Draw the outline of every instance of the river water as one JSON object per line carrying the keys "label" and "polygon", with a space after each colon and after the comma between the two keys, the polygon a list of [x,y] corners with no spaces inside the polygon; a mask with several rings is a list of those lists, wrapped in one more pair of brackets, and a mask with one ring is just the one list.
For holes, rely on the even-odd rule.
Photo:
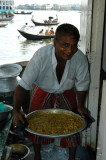
{"label": "river water", "polygon": [[[37,49],[50,43],[52,43],[53,40],[43,40],[39,41],[31,40],[27,40],[18,33],[17,29],[19,29],[27,22],[30,27],[30,28],[27,32],[35,34],[40,32],[39,31],[42,29],[46,29],[48,27],[36,26],[31,22],[31,18],[33,14],[35,19],[35,20],[41,22],[39,21],[44,22],[42,21],[48,18],[46,17],[52,16],[55,18],[57,13],[60,24],[63,23],[70,23],[74,25],[80,30],[80,12],[76,11],[35,11],[30,15],[15,15],[14,19],[10,22],[6,22],[9,24],[5,27],[0,27],[0,64],[15,63],[17,62],[30,60],[30,59],[33,55]],[[54,30],[55,30],[57,26],[53,26]]]}

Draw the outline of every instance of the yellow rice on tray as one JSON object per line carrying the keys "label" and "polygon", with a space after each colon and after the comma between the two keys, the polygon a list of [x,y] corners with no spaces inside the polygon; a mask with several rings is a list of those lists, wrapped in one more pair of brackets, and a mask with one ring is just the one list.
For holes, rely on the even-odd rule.
{"label": "yellow rice on tray", "polygon": [[56,135],[65,134],[77,131],[78,130],[82,127],[84,123],[82,119],[78,116],[76,114],[69,112],[71,113],[66,112],[62,112],[58,113],[60,112],[55,113],[49,112],[36,112],[28,121],[29,125],[28,123],[28,128],[33,131],[41,134],[52,135]]}

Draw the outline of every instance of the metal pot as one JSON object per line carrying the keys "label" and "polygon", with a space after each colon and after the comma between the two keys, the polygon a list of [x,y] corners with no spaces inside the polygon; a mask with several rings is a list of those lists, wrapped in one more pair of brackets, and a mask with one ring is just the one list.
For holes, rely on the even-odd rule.
{"label": "metal pot", "polygon": [[0,78],[0,92],[5,93],[6,92],[10,92],[14,91],[18,83],[18,82],[21,78],[19,76],[17,77],[10,77],[4,78]]}
{"label": "metal pot", "polygon": [[19,80],[20,80],[20,77],[18,76],[22,70],[22,67],[20,65],[16,64],[4,64],[6,65],[1,65],[0,68],[0,93],[2,93],[14,91],[17,85]]}
{"label": "metal pot", "polygon": [[13,109],[13,107],[9,105],[4,104],[4,111],[2,112],[0,112],[0,122],[2,122],[8,118],[9,112],[10,114]]}

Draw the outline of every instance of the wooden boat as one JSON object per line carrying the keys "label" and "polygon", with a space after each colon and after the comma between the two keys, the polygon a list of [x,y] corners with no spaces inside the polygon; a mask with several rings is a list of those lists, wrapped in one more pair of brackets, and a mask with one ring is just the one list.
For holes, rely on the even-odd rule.
{"label": "wooden boat", "polygon": [[0,24],[0,27],[4,27],[8,25],[9,24],[4,23],[6,24]]}
{"label": "wooden boat", "polygon": [[14,14],[23,14],[21,15],[26,14],[32,14],[32,12],[28,12],[22,11],[21,12],[15,11]]}
{"label": "wooden boat", "polygon": [[38,40],[49,39],[54,38],[55,35],[51,35],[47,36],[43,35],[36,35],[29,33],[23,32],[25,31],[18,30],[21,35],[28,40]]}
{"label": "wooden boat", "polygon": [[15,17],[13,16],[9,17],[5,18],[7,17],[3,18],[5,17],[1,18],[0,17],[0,21],[10,21]]}
{"label": "wooden boat", "polygon": [[31,20],[35,25],[40,26],[45,26],[58,25],[60,23],[57,21],[53,21],[50,23],[42,23],[34,21],[33,17]]}
{"label": "wooden boat", "polygon": [[3,21],[11,21],[14,17],[14,0],[9,0],[11,1],[7,0],[9,1],[3,0],[1,1],[0,2],[0,22]]}

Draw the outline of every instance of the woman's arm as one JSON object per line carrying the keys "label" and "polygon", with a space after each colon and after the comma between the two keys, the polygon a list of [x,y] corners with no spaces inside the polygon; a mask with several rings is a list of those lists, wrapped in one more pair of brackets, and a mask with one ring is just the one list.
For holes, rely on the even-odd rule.
{"label": "woman's arm", "polygon": [[77,110],[82,117],[83,117],[85,116],[83,115],[88,113],[86,108],[84,108],[84,104],[87,91],[77,91]]}
{"label": "woman's arm", "polygon": [[13,113],[13,125],[16,126],[18,121],[19,120],[23,121],[21,122],[24,123],[24,121],[20,112],[21,108],[21,107],[23,104],[27,95],[28,91],[23,88],[22,88],[19,84],[16,88],[14,95],[14,99],[13,100],[14,104]]}

